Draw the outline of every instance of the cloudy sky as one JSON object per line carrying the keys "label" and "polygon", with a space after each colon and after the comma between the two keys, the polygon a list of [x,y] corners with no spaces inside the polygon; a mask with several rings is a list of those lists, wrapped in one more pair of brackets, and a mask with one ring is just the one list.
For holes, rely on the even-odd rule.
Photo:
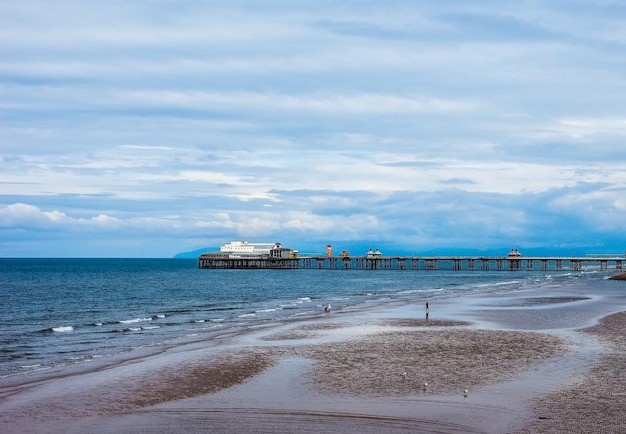
{"label": "cloudy sky", "polygon": [[369,1],[313,0],[289,1],[40,1],[23,0],[0,2],[0,256],[105,257],[170,257],[179,252],[218,246],[233,239],[279,242],[302,251],[323,251],[327,243],[357,252],[368,246],[395,253],[510,251],[583,254],[625,252],[626,239],[626,5],[618,1]]}

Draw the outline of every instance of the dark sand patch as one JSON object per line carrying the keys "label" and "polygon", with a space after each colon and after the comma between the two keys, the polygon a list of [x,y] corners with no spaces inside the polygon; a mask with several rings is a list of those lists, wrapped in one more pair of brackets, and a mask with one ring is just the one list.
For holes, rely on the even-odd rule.
{"label": "dark sand patch", "polygon": [[204,362],[186,363],[178,364],[171,369],[155,372],[149,377],[141,381],[132,383],[131,387],[124,387],[123,393],[115,395],[115,404],[103,407],[103,413],[109,413],[128,412],[138,408],[146,407],[171,401],[213,393],[247,381],[274,365],[277,359],[268,351],[257,350],[231,354],[216,359]]}
{"label": "dark sand patch", "polygon": [[616,275],[609,278],[611,280],[626,280],[626,272]]}
{"label": "dark sand patch", "polygon": [[500,306],[507,307],[526,307],[539,305],[552,304],[567,303],[584,300],[590,300],[590,297],[572,296],[562,296],[558,297],[540,297],[524,298],[517,300],[512,303],[507,303]]}
{"label": "dark sand patch", "polygon": [[584,331],[600,337],[610,346],[608,353],[602,356],[598,364],[594,366],[583,377],[575,379],[570,385],[537,401],[534,407],[534,420],[520,432],[529,433],[626,433],[626,311],[604,317],[598,324]]}
{"label": "dark sand patch", "polygon": [[472,325],[472,322],[462,321],[442,320],[420,319],[391,319],[383,322],[382,325],[386,326],[426,328],[431,327],[459,327]]}
{"label": "dark sand patch", "polygon": [[626,349],[626,312],[620,312],[605,317],[595,325],[583,331],[597,335],[610,341],[614,344],[617,350],[622,350]]}
{"label": "dark sand patch", "polygon": [[302,356],[314,359],[316,363],[310,381],[324,393],[336,395],[371,396],[403,396],[419,394],[442,394],[455,393],[481,385],[501,381],[538,361],[543,360],[564,352],[568,346],[559,338],[541,333],[480,330],[438,330],[430,331],[383,333],[339,343],[323,344],[297,350]]}
{"label": "dark sand patch", "polygon": [[325,330],[333,330],[342,328],[346,327],[346,324],[338,323],[316,323],[314,324],[310,324],[304,325],[299,328],[302,330],[310,330],[314,331]]}

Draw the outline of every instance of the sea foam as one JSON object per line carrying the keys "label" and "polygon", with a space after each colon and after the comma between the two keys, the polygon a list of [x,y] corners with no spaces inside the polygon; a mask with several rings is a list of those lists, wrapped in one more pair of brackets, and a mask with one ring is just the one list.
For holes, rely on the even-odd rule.
{"label": "sea foam", "polygon": [[283,309],[282,307],[278,307],[276,308],[270,308],[257,310],[254,312],[259,313],[265,313],[278,311]]}
{"label": "sea foam", "polygon": [[118,321],[118,323],[123,324],[129,324],[141,322],[152,321],[152,318],[150,317],[148,318],[138,318],[127,320],[122,320]]}

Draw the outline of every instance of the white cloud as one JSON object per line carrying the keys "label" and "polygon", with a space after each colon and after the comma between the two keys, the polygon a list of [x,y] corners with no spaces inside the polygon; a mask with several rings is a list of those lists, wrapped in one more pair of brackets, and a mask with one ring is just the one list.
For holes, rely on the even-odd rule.
{"label": "white cloud", "polygon": [[626,118],[617,119],[615,118],[578,118],[580,119],[571,118],[569,119],[559,119],[555,127],[556,133],[576,139],[584,138],[595,135],[608,136],[616,136],[622,138],[626,137]]}
{"label": "white cloud", "polygon": [[32,205],[21,203],[15,203],[0,209],[0,225],[3,227],[21,227],[31,225],[45,225],[51,221],[50,214],[54,216],[64,215],[58,212],[48,213],[44,213],[38,208]]}
{"label": "white cloud", "polygon": [[38,231],[53,231],[61,233],[86,232],[98,233],[102,231],[138,231],[148,233],[165,229],[170,230],[176,229],[179,225],[176,219],[166,218],[134,217],[127,219],[121,219],[104,214],[100,214],[89,217],[79,217],[70,215],[58,210],[45,211],[36,206],[23,203],[16,203],[0,208],[0,229],[7,230],[26,230],[36,235]]}
{"label": "white cloud", "polygon": [[243,110],[298,111],[339,115],[347,114],[438,113],[466,111],[470,111],[475,108],[475,104],[468,102],[413,96],[404,96],[377,94],[357,94],[353,95],[339,94],[320,95],[312,94],[296,95],[250,92],[214,93],[191,91],[182,92],[178,91],[133,91],[119,98],[132,106],[139,107],[145,106],[191,108],[203,107],[209,109],[213,107],[218,107],[222,110]]}

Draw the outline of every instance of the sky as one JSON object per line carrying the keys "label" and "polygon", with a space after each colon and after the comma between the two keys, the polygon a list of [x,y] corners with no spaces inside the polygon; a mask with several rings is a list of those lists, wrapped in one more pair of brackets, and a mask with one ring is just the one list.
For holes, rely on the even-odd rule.
{"label": "sky", "polygon": [[357,255],[369,247],[396,254],[508,252],[511,248],[543,254],[625,253],[626,241],[626,4],[618,0],[492,1],[325,0],[245,1],[19,1],[0,1],[0,257],[172,257],[178,253],[216,247],[230,241],[277,242],[304,252],[323,252],[327,243]]}

